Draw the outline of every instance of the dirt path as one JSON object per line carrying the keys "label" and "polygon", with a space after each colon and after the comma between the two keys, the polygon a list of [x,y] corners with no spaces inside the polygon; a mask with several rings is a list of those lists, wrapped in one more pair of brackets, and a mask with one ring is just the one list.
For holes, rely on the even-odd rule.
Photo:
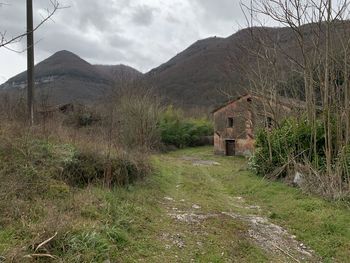
{"label": "dirt path", "polygon": [[[215,171],[221,164],[217,161],[191,156],[178,156],[173,158],[167,157],[164,161],[172,164],[171,175],[174,181],[173,187],[167,189],[159,201],[164,212],[164,220],[168,220],[170,231],[163,229],[160,237],[166,250],[175,251],[175,261],[182,262],[206,262],[320,262],[313,251],[299,241],[285,229],[271,222],[259,206],[247,202],[243,197],[231,195],[227,190],[221,176],[215,175]],[[212,251],[212,258],[208,255],[208,251]]]}

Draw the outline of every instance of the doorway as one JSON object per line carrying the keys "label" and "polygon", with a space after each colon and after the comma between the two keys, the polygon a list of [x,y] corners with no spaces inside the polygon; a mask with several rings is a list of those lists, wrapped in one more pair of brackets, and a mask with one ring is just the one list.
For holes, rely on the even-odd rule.
{"label": "doorway", "polygon": [[226,140],[226,156],[235,156],[235,140]]}

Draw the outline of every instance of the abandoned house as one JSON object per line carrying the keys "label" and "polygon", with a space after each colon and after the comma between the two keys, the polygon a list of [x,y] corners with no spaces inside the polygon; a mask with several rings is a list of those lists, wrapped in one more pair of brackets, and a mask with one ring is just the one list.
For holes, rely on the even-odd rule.
{"label": "abandoned house", "polygon": [[48,105],[39,105],[36,110],[39,117],[42,118],[52,118],[56,113],[66,114],[66,115],[74,112],[78,106],[81,107],[83,106],[79,104],[67,103],[69,104],[63,104],[54,106]]}
{"label": "abandoned house", "polygon": [[302,111],[305,109],[305,103],[297,100],[283,98],[273,99],[255,95],[250,95],[248,94],[233,100],[231,100],[213,111],[214,123],[214,150],[215,154],[231,156],[237,155],[244,156],[248,156],[252,154],[254,150],[254,134],[257,129],[264,127],[270,129],[284,117],[288,115]]}

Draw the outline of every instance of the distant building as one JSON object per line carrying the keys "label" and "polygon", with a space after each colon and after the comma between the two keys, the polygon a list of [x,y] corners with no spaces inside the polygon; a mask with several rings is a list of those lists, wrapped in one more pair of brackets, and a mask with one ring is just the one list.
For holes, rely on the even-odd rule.
{"label": "distant building", "polygon": [[83,106],[79,104],[67,103],[69,104],[62,104],[54,106],[48,105],[39,105],[36,111],[40,117],[53,117],[55,113],[69,114],[73,113],[78,107],[82,108]]}
{"label": "distant building", "polygon": [[299,113],[305,109],[305,102],[283,98],[274,99],[248,94],[230,101],[214,110],[213,112],[214,118],[214,150],[215,154],[231,156],[237,155],[244,156],[248,156],[252,154],[254,150],[254,145],[255,141],[254,136],[257,129],[264,128],[270,129],[280,121],[280,120],[288,115]]}

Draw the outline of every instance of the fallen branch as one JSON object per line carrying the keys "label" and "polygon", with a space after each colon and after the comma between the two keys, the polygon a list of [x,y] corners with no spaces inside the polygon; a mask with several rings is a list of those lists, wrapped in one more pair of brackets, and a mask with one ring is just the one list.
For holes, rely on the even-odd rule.
{"label": "fallen branch", "polygon": [[282,252],[286,255],[288,256],[296,262],[300,263],[301,262],[289,253],[278,246],[274,244],[272,244],[273,246]]}
{"label": "fallen branch", "polygon": [[30,259],[37,258],[43,258],[47,257],[45,258],[57,259],[57,257],[50,254],[30,254],[23,257],[26,258],[32,258]]}
{"label": "fallen branch", "polygon": [[52,255],[48,253],[34,253],[36,252],[46,244],[50,242],[52,240],[57,236],[57,231],[53,236],[40,243],[35,249],[33,254],[29,254],[24,256],[24,258],[32,258],[30,259],[37,258],[46,258],[57,259],[57,257]]}
{"label": "fallen branch", "polygon": [[37,250],[39,249],[43,246],[48,243],[54,238],[57,236],[57,231],[53,236],[39,244],[34,251],[35,252],[39,251]]}

